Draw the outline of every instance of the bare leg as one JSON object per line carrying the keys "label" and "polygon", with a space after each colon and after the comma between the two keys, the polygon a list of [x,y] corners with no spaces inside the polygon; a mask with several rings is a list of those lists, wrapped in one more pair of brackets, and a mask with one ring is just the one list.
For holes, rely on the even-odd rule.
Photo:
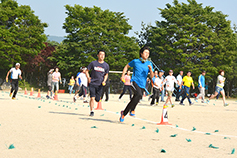
{"label": "bare leg", "polygon": [[225,91],[224,90],[220,92],[223,97],[223,102],[225,106]]}
{"label": "bare leg", "polygon": [[210,95],[212,96],[208,99],[210,100],[214,98],[218,95],[218,91],[217,93],[216,90],[214,95]]}
{"label": "bare leg", "polygon": [[167,97],[169,98],[171,104],[172,106],[172,100],[171,102],[172,96]]}
{"label": "bare leg", "polygon": [[93,111],[95,99],[95,97],[91,97],[90,100],[89,105],[90,103],[90,110]]}

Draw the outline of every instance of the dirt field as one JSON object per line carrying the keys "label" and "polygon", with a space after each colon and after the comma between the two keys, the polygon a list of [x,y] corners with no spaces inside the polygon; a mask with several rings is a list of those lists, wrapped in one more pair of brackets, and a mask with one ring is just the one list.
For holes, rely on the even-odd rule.
{"label": "dirt field", "polygon": [[[83,104],[81,99],[74,104],[72,98],[69,94],[59,94],[59,101],[47,100],[43,92],[41,99],[36,99],[37,93],[35,92],[33,97],[23,95],[23,92],[18,94],[17,100],[11,100],[9,96],[9,92],[0,91],[0,157],[7,158],[60,158],[83,157],[112,158],[129,157],[166,157],[170,158],[185,157],[213,157],[217,158],[230,157],[237,157],[237,153],[231,154],[234,147],[237,151],[237,100],[226,100],[231,105],[224,107],[221,99],[217,100],[213,100],[208,104],[196,103],[191,107],[185,99],[186,106],[182,106],[175,102],[175,108],[168,107],[168,113],[170,126],[165,126],[155,125],[161,120],[162,108],[163,103],[153,107],[149,106],[148,98],[146,96],[136,108],[136,117],[126,116],[124,123],[119,123],[120,111],[124,109],[129,99],[128,95],[124,95],[120,102],[118,100],[118,95],[110,95],[109,103],[102,101],[103,110],[95,110],[95,117],[89,117],[89,109],[88,104]],[[8,149],[11,144],[16,148]],[[218,149],[208,147],[211,144]],[[160,152],[163,148],[167,153]],[[192,131],[193,127],[197,130]],[[186,141],[190,138],[191,142]],[[170,137],[176,134],[176,137]]]}

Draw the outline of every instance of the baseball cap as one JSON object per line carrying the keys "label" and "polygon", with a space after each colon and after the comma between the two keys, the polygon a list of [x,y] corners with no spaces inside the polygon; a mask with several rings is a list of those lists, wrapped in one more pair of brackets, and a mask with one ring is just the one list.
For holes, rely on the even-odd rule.
{"label": "baseball cap", "polygon": [[173,70],[169,70],[169,74],[170,72],[173,73]]}
{"label": "baseball cap", "polygon": [[15,66],[20,66],[20,63],[16,63]]}
{"label": "baseball cap", "polygon": [[164,73],[166,71],[163,70],[161,70],[159,71]]}

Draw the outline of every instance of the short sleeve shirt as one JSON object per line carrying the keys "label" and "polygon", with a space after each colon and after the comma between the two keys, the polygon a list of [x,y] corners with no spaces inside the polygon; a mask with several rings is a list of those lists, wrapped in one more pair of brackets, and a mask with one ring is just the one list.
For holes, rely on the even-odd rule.
{"label": "short sleeve shirt", "polygon": [[60,76],[61,76],[60,72],[55,72],[51,75],[53,76],[52,82],[59,82]]}
{"label": "short sleeve shirt", "polygon": [[189,87],[190,87],[193,82],[193,80],[191,76],[190,77],[186,76],[183,78],[184,86]]}
{"label": "short sleeve shirt", "polygon": [[151,65],[152,69],[152,71],[154,71],[153,68],[152,63],[149,61],[144,62],[144,63],[139,59],[135,59],[131,61],[128,65],[131,67],[133,67],[133,73],[132,77],[131,82],[136,82],[137,85],[141,88],[145,89],[147,77],[149,70],[148,65]]}
{"label": "short sleeve shirt", "polygon": [[97,61],[93,61],[88,65],[87,69],[89,70],[93,70],[91,72],[91,83],[89,84],[96,85],[101,85],[104,79],[104,76],[109,73],[109,66],[106,62],[100,63],[96,60]]}
{"label": "short sleeve shirt", "polygon": [[173,76],[168,75],[168,77],[167,75],[164,81],[164,84],[166,84],[166,90],[169,91],[173,91],[174,89],[174,83],[178,84],[178,83],[175,77]]}
{"label": "short sleeve shirt", "polygon": [[79,85],[82,85],[86,87],[87,87],[88,81],[88,80],[85,73],[83,73],[83,72],[79,74],[79,77],[81,81],[81,84]]}
{"label": "short sleeve shirt", "polygon": [[221,75],[220,74],[217,78],[217,86],[221,88],[225,87],[224,86],[224,82],[220,83],[220,81],[225,81],[225,77],[224,77]]}
{"label": "short sleeve shirt", "polygon": [[18,79],[18,76],[21,75],[21,70],[19,69],[12,68],[10,69],[11,75],[11,79]]}

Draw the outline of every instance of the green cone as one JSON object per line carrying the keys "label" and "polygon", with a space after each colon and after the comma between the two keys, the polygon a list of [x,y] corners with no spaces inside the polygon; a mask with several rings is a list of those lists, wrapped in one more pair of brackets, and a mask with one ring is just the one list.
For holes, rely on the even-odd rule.
{"label": "green cone", "polygon": [[104,114],[103,114],[99,116],[104,116]]}
{"label": "green cone", "polygon": [[176,126],[177,127],[178,127],[177,123]]}
{"label": "green cone", "polygon": [[155,132],[158,133],[159,133],[159,129],[157,128]]}
{"label": "green cone", "polygon": [[176,134],[172,135],[169,136],[171,137],[176,137],[178,135]]}
{"label": "green cone", "polygon": [[161,150],[162,153],[166,153],[166,150],[162,149]]}
{"label": "green cone", "polygon": [[196,129],[197,128],[193,127],[192,131],[195,131]]}
{"label": "green cone", "polygon": [[7,148],[10,149],[14,149],[15,148],[13,144],[12,144]]}
{"label": "green cone", "polygon": [[146,129],[146,127],[144,126],[140,129]]}
{"label": "green cone", "polygon": [[219,130],[215,130],[214,132],[219,132]]}
{"label": "green cone", "polygon": [[219,149],[219,147],[216,147],[211,144],[210,143],[209,148]]}
{"label": "green cone", "polygon": [[133,127],[135,124],[132,124]]}
{"label": "green cone", "polygon": [[204,133],[207,135],[211,135],[211,133]]}
{"label": "green cone", "polygon": [[91,128],[98,128],[96,126],[92,126]]}
{"label": "green cone", "polygon": [[191,142],[191,139],[187,139],[186,137],[187,142]]}
{"label": "green cone", "polygon": [[235,148],[234,147],[231,153],[232,154],[236,153],[235,152]]}
{"label": "green cone", "polygon": [[38,108],[41,108],[41,106],[38,106]]}

